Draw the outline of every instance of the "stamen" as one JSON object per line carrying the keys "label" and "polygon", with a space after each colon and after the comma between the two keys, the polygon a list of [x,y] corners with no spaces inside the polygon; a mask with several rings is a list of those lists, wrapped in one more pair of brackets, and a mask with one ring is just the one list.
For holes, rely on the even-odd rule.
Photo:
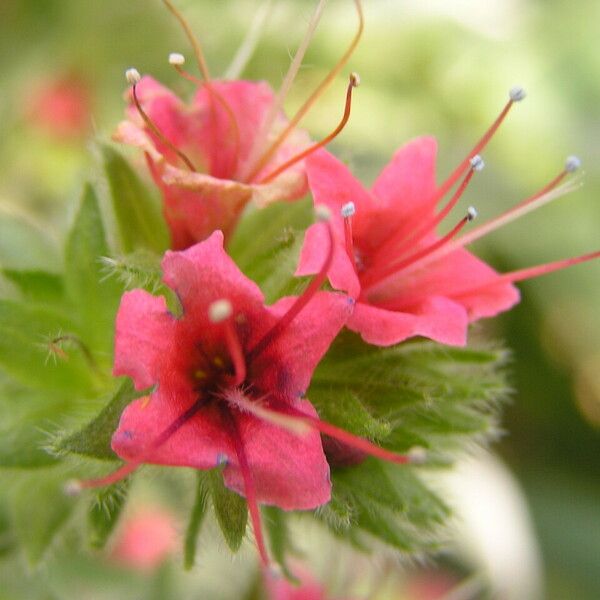
{"label": "stamen", "polygon": [[286,406],[283,410],[316,429],[320,432],[329,436],[353,448],[380,459],[399,464],[421,464],[424,460],[424,454],[423,449],[405,454],[399,454],[385,449],[372,443],[365,439],[350,433],[332,424],[315,417],[306,414],[290,406]]}
{"label": "stamen", "polygon": [[353,241],[352,222],[352,217],[356,211],[355,206],[353,202],[348,202],[341,207],[341,215],[344,221],[344,226],[345,246],[346,252],[356,270]]}
{"label": "stamen", "polygon": [[287,126],[257,161],[246,180],[251,182],[271,159],[293,130],[334,80],[350,58],[359,42],[364,29],[364,19],[361,2],[360,0],[354,0],[359,20],[358,28],[354,37],[346,51],[335,66],[331,70],[301,107],[290,121]]}
{"label": "stamen", "polygon": [[569,258],[505,273],[484,284],[451,294],[454,296],[459,296],[468,295],[494,285],[505,283],[513,283],[534,278],[560,270],[580,263],[589,261],[600,257],[600,250],[575,257]]}
{"label": "stamen", "polygon": [[185,58],[183,54],[179,53],[171,53],[168,60],[170,65],[175,66],[183,66],[185,63]]}
{"label": "stamen", "polygon": [[233,309],[230,301],[226,299],[222,299],[214,302],[209,306],[209,320],[215,324],[223,322],[223,327],[226,345],[232,362],[234,367],[234,377],[232,385],[237,386],[241,385],[246,378],[246,366],[244,354],[241,343],[235,329],[235,326],[231,319],[233,313]]}
{"label": "stamen", "polygon": [[478,213],[474,207],[469,207],[466,214],[453,228],[450,232],[432,244],[396,263],[393,262],[380,271],[374,271],[364,278],[363,285],[363,289],[370,288],[380,283],[391,276],[396,274],[424,258],[432,254],[439,249],[447,245],[468,223],[476,218]]}
{"label": "stamen", "polygon": [[341,120],[335,129],[331,133],[321,140],[288,160],[258,181],[259,184],[266,184],[298,162],[302,160],[320,148],[326,145],[334,139],[343,130],[349,119],[351,111],[352,95],[352,90],[359,85],[360,79],[357,74],[351,73],[347,89],[344,113]]}
{"label": "stamen", "polygon": [[175,7],[170,0],[163,0],[163,2],[167,8],[179,22],[192,47],[201,73],[203,78],[206,82],[210,82],[211,78],[209,72],[202,48],[198,40],[193,33],[189,25],[183,16]]}
{"label": "stamen", "polygon": [[418,243],[431,232],[442,222],[459,201],[470,182],[475,172],[479,172],[483,170],[485,164],[483,160],[479,155],[476,155],[469,160],[471,167],[455,192],[445,206],[439,213],[428,220],[426,219],[422,225],[406,236],[402,230],[387,240],[377,251],[377,256],[387,257],[391,254],[400,257],[404,251]]}
{"label": "stamen", "polygon": [[248,353],[248,361],[252,361],[274,341],[287,327],[315,295],[321,286],[325,281],[333,260],[334,248],[334,239],[333,230],[330,221],[330,212],[327,207],[320,205],[315,211],[319,219],[327,229],[329,246],[325,260],[319,272],[314,276],[306,290],[299,296],[288,310],[279,320]]}
{"label": "stamen", "polygon": [[472,158],[483,150],[487,145],[505,119],[514,103],[522,101],[526,96],[525,90],[519,86],[511,88],[509,92],[509,99],[504,107],[496,119],[468,154],[466,158],[461,162],[432,197],[431,204],[436,204],[451,189],[462,174],[469,165]]}
{"label": "stamen", "polygon": [[270,564],[270,560],[267,552],[263,534],[260,512],[252,475],[238,427],[234,416],[227,412],[223,411],[223,415],[227,415],[230,428],[230,436],[233,442],[244,484],[244,491],[253,529],[254,535],[262,564],[263,568],[268,568]]}
{"label": "stamen", "polygon": [[180,158],[192,172],[197,172],[193,164],[188,157],[171,142],[167,139],[164,135],[143,109],[137,95],[136,87],[140,80],[140,76],[138,71],[134,69],[128,69],[126,72],[127,81],[132,85],[132,96],[136,109],[146,125],[156,136],[156,137]]}
{"label": "stamen", "polygon": [[563,184],[558,185],[569,172],[566,168],[538,192],[522,201],[515,206],[499,216],[476,228],[429,255],[417,264],[411,266],[411,270],[415,267],[422,267],[458,249],[468,245],[488,234],[545,205],[577,189],[582,185],[578,177]]}
{"label": "stamen", "polygon": [[251,181],[256,174],[260,171],[266,162],[255,167],[250,178],[248,175],[255,164],[257,158],[260,151],[265,143],[270,132],[276,117],[282,111],[284,103],[293,82],[299,70],[305,54],[312,39],[322,15],[323,10],[327,0],[320,0],[311,18],[305,35],[295,54],[290,66],[269,110],[253,143],[245,169],[240,174],[242,180],[247,180]]}
{"label": "stamen", "polygon": [[65,485],[65,493],[72,495],[83,489],[87,489],[103,487],[114,484],[126,477],[138,468],[145,462],[148,451],[154,451],[164,444],[204,406],[205,402],[203,398],[199,398],[194,404],[172,422],[150,445],[146,450],[145,448],[142,456],[127,462],[111,473],[103,477],[99,478],[84,480],[72,480]]}

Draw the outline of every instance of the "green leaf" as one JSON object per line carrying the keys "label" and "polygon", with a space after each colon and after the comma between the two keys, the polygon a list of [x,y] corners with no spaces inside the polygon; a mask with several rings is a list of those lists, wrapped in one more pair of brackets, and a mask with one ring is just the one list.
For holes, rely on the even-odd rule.
{"label": "green leaf", "polygon": [[287,524],[286,513],[277,507],[271,506],[264,506],[262,510],[265,526],[268,533],[268,539],[272,557],[280,566],[285,577],[293,583],[299,583],[299,581],[288,568],[287,564],[286,555],[290,552],[295,551],[291,541]]}
{"label": "green leaf", "polygon": [[67,240],[65,255],[65,281],[67,292],[75,307],[79,322],[79,328],[83,337],[91,348],[110,355],[112,344],[115,315],[123,288],[115,281],[103,276],[101,258],[106,256],[109,252],[105,236],[98,200],[92,187],[88,184],[84,190],[79,209]]}
{"label": "green leaf", "polygon": [[4,269],[2,272],[5,278],[15,285],[25,300],[36,303],[55,304],[61,304],[64,300],[64,282],[61,276],[43,271],[35,270],[22,270]]}
{"label": "green leaf", "polygon": [[95,418],[82,429],[66,437],[55,440],[52,445],[52,450],[58,454],[65,453],[72,453],[105,460],[113,460],[117,458],[111,448],[111,439],[118,426],[120,416],[127,405],[133,400],[148,393],[136,391],[131,380],[125,379],[108,403]]}
{"label": "green leaf", "polygon": [[213,469],[207,473],[210,488],[211,498],[217,519],[225,540],[232,552],[237,552],[242,542],[245,533],[247,522],[247,505],[245,499],[224,486],[221,469]]}
{"label": "green leaf", "polygon": [[105,171],[108,179],[111,199],[118,230],[122,249],[126,254],[141,248],[152,250],[161,254],[169,247],[169,235],[157,201],[148,191],[123,157],[112,148],[108,146],[102,146],[102,153]]}
{"label": "green leaf", "polygon": [[113,277],[122,283],[126,289],[143,288],[152,293],[157,293],[163,286],[162,282],[161,257],[155,253],[141,249],[130,254],[112,258],[105,257],[102,261],[105,277]]}
{"label": "green leaf", "polygon": [[58,470],[48,470],[42,475],[35,473],[20,476],[13,490],[11,506],[14,529],[17,539],[24,551],[30,565],[35,566],[41,561],[51,544],[67,521],[74,506],[74,499],[67,497],[63,489],[65,480],[63,471]]}
{"label": "green leaf", "polygon": [[31,306],[7,300],[0,300],[0,368],[13,378],[28,387],[52,390],[62,390],[72,394],[77,391],[86,392],[92,388],[92,373],[84,356],[76,348],[61,357],[52,352],[56,345],[51,342],[58,336],[63,337],[76,329],[75,324],[63,314],[51,309],[38,306]]}
{"label": "green leaf", "polygon": [[16,270],[27,270],[38,269],[51,270],[55,269],[60,260],[59,250],[57,244],[48,234],[47,228],[25,215],[0,211],[0,265],[5,268]]}
{"label": "green leaf", "polygon": [[110,535],[116,526],[126,500],[129,487],[129,479],[125,479],[117,484],[104,489],[99,492],[88,512],[89,542],[91,547],[97,549],[102,549],[105,545]]}
{"label": "green leaf", "polygon": [[197,482],[195,499],[187,529],[184,542],[184,568],[189,571],[194,565],[196,552],[197,540],[202,523],[206,514],[207,502],[209,491],[208,483],[207,479],[208,475],[204,472],[198,470],[197,477]]}

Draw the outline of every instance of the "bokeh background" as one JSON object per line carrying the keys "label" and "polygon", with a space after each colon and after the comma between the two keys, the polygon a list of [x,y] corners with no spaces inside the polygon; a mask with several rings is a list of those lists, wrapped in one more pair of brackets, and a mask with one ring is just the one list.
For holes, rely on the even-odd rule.
{"label": "bokeh background", "polygon": [[[585,167],[583,188],[477,243],[475,250],[503,271],[598,249],[600,198],[600,4],[595,0],[486,0],[365,0],[366,29],[362,43],[348,66],[361,74],[362,86],[357,90],[351,122],[332,147],[369,183],[397,147],[410,138],[425,133],[437,136],[440,148],[439,178],[450,172],[500,110],[512,85],[521,83],[529,93],[526,101],[518,105],[484,154],[488,166],[475,180],[463,202],[475,205],[483,218],[496,214],[538,189],[559,171],[567,154],[578,154]],[[58,250],[83,181],[95,173],[94,139],[107,139],[123,113],[124,70],[131,66],[150,73],[185,96],[193,91],[167,64],[168,52],[190,53],[184,37],[159,0],[1,0],[0,11],[0,266],[16,268],[39,267],[57,271],[60,259]],[[600,263],[584,265],[522,285],[523,302],[511,313],[479,327],[488,335],[505,341],[513,352],[511,370],[515,393],[505,412],[503,436],[494,447],[524,492],[543,566],[543,597],[550,599],[600,599]],[[202,40],[214,75],[224,73],[249,28],[265,16],[258,46],[243,75],[279,84],[315,4],[306,0],[177,0]],[[356,26],[351,0],[331,0],[287,103],[291,113],[342,53]],[[341,115],[346,73],[342,75],[303,123],[315,138],[330,131]],[[89,560],[83,565],[89,598],[100,598],[114,572]],[[180,584],[178,564],[157,576],[142,597],[167,597]],[[62,590],[70,576],[67,568],[63,578],[54,570],[53,585]],[[481,475],[481,503],[495,504],[493,495],[483,493],[488,481]],[[15,239],[26,239],[28,252],[15,251]],[[452,566],[461,560],[449,555],[440,561]],[[123,575],[124,587],[143,585]],[[214,597],[231,597],[217,585]],[[223,576],[230,562],[212,569]],[[242,570],[243,559],[235,559],[235,570]],[[71,596],[49,591],[47,598]]]}

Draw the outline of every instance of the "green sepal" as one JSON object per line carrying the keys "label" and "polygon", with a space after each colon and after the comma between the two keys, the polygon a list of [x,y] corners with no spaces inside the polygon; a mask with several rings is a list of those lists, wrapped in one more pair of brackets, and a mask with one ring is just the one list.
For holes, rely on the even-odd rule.
{"label": "green sepal", "polygon": [[113,531],[118,521],[126,501],[129,488],[130,479],[126,479],[116,484],[100,490],[89,509],[87,517],[88,521],[89,539],[90,546],[95,549],[102,549]]}
{"label": "green sepal", "polygon": [[269,545],[272,558],[281,568],[283,574],[291,583],[299,584],[299,581],[288,568],[286,557],[290,553],[296,552],[290,539],[286,513],[277,507],[271,506],[263,506],[262,511],[263,519],[268,536]]}
{"label": "green sepal", "polygon": [[159,203],[142,182],[123,157],[110,146],[104,145],[101,149],[104,164],[104,168],[108,181],[112,206],[117,226],[121,250],[127,254],[139,249],[148,249],[161,254],[169,247],[169,236],[165,222],[161,214]]}
{"label": "green sepal", "polygon": [[207,511],[207,504],[209,492],[208,474],[198,470],[195,498],[184,540],[184,569],[189,570],[194,566],[198,536]]}
{"label": "green sepal", "polygon": [[116,460],[117,457],[111,448],[111,439],[118,426],[120,417],[127,405],[135,399],[147,394],[148,390],[139,392],[135,390],[130,379],[126,379],[121,384],[108,403],[93,420],[80,430],[67,436],[54,440],[51,446],[52,451],[58,454],[72,453],[103,460]]}
{"label": "green sepal", "polygon": [[241,496],[225,487],[223,482],[222,469],[214,469],[207,472],[207,476],[211,497],[216,517],[224,538],[231,551],[235,553],[239,550],[246,530],[248,514],[246,501]]}

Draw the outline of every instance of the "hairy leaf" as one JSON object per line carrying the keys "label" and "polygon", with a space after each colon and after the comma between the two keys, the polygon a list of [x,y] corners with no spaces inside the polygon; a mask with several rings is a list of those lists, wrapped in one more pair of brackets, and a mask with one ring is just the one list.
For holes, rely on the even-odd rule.
{"label": "hairy leaf", "polygon": [[107,488],[99,491],[88,512],[89,542],[91,547],[97,549],[102,549],[116,526],[126,500],[129,487],[129,478],[125,480]]}

